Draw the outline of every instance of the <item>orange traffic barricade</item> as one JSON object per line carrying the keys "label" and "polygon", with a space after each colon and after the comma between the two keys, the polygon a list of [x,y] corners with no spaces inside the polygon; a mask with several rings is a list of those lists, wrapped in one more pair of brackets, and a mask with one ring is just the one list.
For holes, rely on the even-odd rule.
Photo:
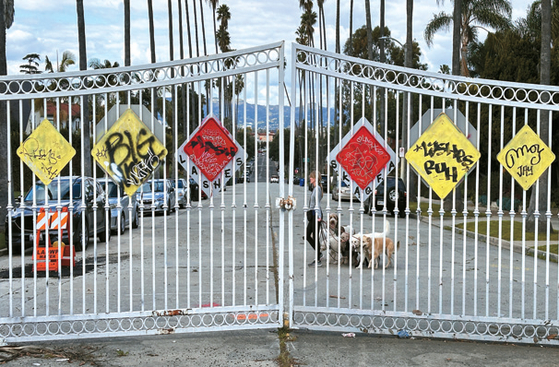
{"label": "orange traffic barricade", "polygon": [[[48,271],[59,271],[59,257],[61,266],[69,267],[70,266],[75,266],[75,248],[65,244],[62,240],[64,231],[68,234],[67,238],[70,238],[69,225],[69,213],[67,207],[63,207],[61,211],[46,212],[44,208],[41,208],[37,218],[37,230],[34,243],[36,250],[34,256],[34,260],[36,255],[36,271],[46,271],[48,261]],[[46,232],[52,230],[59,230],[61,235],[55,243],[51,243],[51,236]],[[41,231],[45,231],[45,239],[44,244],[40,245]]]}

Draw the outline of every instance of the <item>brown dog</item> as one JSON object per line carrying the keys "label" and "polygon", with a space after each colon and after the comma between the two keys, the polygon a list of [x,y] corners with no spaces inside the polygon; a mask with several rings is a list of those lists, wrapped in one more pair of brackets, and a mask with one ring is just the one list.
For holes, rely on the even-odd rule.
{"label": "brown dog", "polygon": [[[376,237],[374,238],[370,236],[365,235],[361,237],[361,242],[363,250],[363,256],[358,267],[361,268],[366,258],[368,261],[368,268],[371,268],[374,260],[374,268],[377,270],[380,259],[380,257],[383,252],[383,248],[385,249],[384,253],[385,253],[387,260],[386,259],[385,269],[391,264],[392,256],[395,250],[394,243],[392,239],[388,237]],[[354,247],[354,251],[359,252],[360,248],[358,247]],[[396,247],[399,250],[400,243],[398,240]]]}

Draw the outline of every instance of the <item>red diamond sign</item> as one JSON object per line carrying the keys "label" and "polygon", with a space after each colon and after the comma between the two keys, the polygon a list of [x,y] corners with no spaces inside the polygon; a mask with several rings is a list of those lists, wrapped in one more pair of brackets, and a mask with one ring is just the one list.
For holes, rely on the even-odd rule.
{"label": "red diamond sign", "polygon": [[384,179],[383,175],[386,175],[396,167],[396,155],[390,146],[387,145],[380,134],[375,134],[374,128],[366,119],[362,118],[354,127],[330,153],[328,157],[328,160],[332,169],[338,172],[342,181],[349,185],[353,182],[358,186],[353,189],[354,196],[359,200],[363,201],[372,194],[375,187]]}
{"label": "red diamond sign", "polygon": [[192,162],[193,162],[208,180],[212,181],[216,178],[235,156],[238,150],[228,131],[214,118],[210,117],[198,130],[191,138],[183,149]]}
{"label": "red diamond sign", "polygon": [[365,126],[361,126],[348,142],[337,155],[337,159],[339,163],[349,175],[352,180],[356,182],[361,189],[365,189],[375,178],[376,176],[390,160],[390,155]]}
{"label": "red diamond sign", "polygon": [[194,180],[199,183],[201,189],[210,197],[214,192],[219,192],[234,175],[235,171],[241,168],[245,159],[246,155],[243,149],[233,138],[227,129],[214,116],[208,116],[202,122],[198,128],[193,132],[188,140],[183,143],[176,153],[177,159],[180,163]]}

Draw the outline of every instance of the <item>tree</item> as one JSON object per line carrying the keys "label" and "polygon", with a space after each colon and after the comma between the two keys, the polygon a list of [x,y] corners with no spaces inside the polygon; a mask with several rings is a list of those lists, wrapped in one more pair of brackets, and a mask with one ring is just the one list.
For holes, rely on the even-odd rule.
{"label": "tree", "polygon": [[335,50],[336,54],[341,52],[340,39],[340,0],[337,0],[336,3],[336,26],[335,24],[336,30]]}
{"label": "tree", "polygon": [[130,28],[130,0],[124,0],[124,66],[131,66],[131,51]]}
{"label": "tree", "polygon": [[[0,128],[0,156],[4,158],[0,160],[0,187],[3,187],[0,191],[0,219],[4,222],[7,214],[8,204],[8,184],[12,184],[8,179],[8,163],[6,158],[8,155],[8,147],[7,143],[9,135],[5,123],[7,115],[7,106],[6,102],[0,102],[0,121],[2,121],[2,128]],[[1,0],[0,3],[2,6],[3,11],[0,11],[0,75],[7,75],[6,46],[6,30],[10,28],[13,22],[14,12],[14,0]],[[4,233],[5,228],[2,224],[0,227],[0,233]],[[13,201],[10,197],[10,203]],[[10,190],[13,194],[13,190]]]}
{"label": "tree", "polygon": [[230,36],[228,30],[228,22],[231,18],[231,14],[228,5],[221,5],[217,11],[217,18],[220,22],[219,28],[216,34],[216,40],[221,51],[222,52],[226,52],[231,51],[230,44]]}
{"label": "tree", "polygon": [[172,4],[172,0],[168,0],[168,26],[169,30],[168,33],[169,41],[170,61],[174,61],[174,50],[173,29],[173,21]]}
{"label": "tree", "polygon": [[24,64],[20,65],[20,72],[27,74],[37,74],[41,73],[38,69],[39,67],[40,55],[35,53],[31,53],[23,57],[23,60],[27,60],[27,64]]}
{"label": "tree", "polygon": [[[551,35],[552,31],[551,22],[551,0],[541,0],[541,42],[540,65],[540,84],[549,85],[551,80]],[[540,177],[536,184],[537,187],[532,188],[528,210],[528,214],[527,227],[535,232],[535,225],[536,221],[539,223],[538,228],[540,233],[545,233],[547,229],[546,226],[546,218],[542,214],[547,205],[549,168]],[[540,137],[547,145],[549,141],[549,111],[540,110]],[[534,216],[537,208],[540,213],[539,217]]]}
{"label": "tree", "polygon": [[[512,7],[509,0],[495,0],[491,1],[481,0],[461,0],[461,6],[462,22],[460,26],[461,31],[460,34],[461,47],[460,51],[461,61],[461,74],[465,76],[469,76],[468,63],[468,46],[477,40],[478,30],[486,27],[490,27],[499,30],[510,27],[510,20],[512,11]],[[448,30],[453,21],[453,15],[441,11],[439,14],[435,14],[433,18],[427,25],[424,32],[424,37],[429,47],[433,44],[434,34],[441,30]]]}
{"label": "tree", "polygon": [[216,11],[219,4],[219,0],[206,0],[206,1],[210,6],[212,10],[213,14],[213,25],[214,31],[215,47],[216,55],[218,52],[218,42],[217,35],[216,16]]}
{"label": "tree", "polygon": [[324,4],[325,0],[317,0],[317,5],[319,9],[319,28],[320,44],[320,48],[326,50],[327,50],[326,28],[324,10]]}
{"label": "tree", "polygon": [[53,65],[48,56],[45,56],[45,71],[51,72],[65,72],[69,66],[74,65],[76,60],[75,56],[72,52],[67,50],[62,53],[62,58],[59,63],[57,55],[57,64],[55,69]]}
{"label": "tree", "polygon": [[153,7],[153,5],[152,0],[147,0],[148,8],[149,33],[150,41],[150,47],[151,63],[156,63],[155,42],[154,20]]}
{"label": "tree", "polygon": [[[77,12],[78,39],[79,47],[79,67],[81,71],[87,70],[87,53],[85,24],[83,0],[76,0]],[[83,105],[83,115],[86,121],[82,121],[82,130],[84,149],[85,152],[91,152],[90,139],[90,123],[89,119],[88,102],[87,104],[88,97],[84,96],[85,103]],[[86,154],[87,158],[84,162],[84,175],[88,176],[92,176],[92,161],[90,155]],[[70,114],[70,120],[71,118],[71,112]]]}

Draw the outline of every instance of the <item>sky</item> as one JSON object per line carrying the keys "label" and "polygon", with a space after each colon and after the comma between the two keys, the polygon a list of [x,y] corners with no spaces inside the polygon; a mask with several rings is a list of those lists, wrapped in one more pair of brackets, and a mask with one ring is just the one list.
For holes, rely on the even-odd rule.
{"label": "sky", "polygon": [[[44,70],[45,55],[53,62],[67,49],[78,57],[76,0],[15,0],[15,21],[7,33],[8,75],[19,74],[19,66],[25,62],[22,58],[27,54],[36,53],[41,56],[40,69]],[[283,40],[286,44],[286,58],[290,61],[291,45],[295,40],[295,32],[300,22],[301,11],[296,0],[221,0],[219,5],[226,4],[230,7],[231,18],[229,25],[232,48],[239,50]],[[118,63],[123,67],[123,0],[96,0],[84,2],[88,61],[94,58]],[[451,64],[451,31],[436,33],[432,47],[427,46],[423,37],[424,28],[433,15],[441,11],[452,12],[452,1],[438,1],[443,4],[438,6],[436,0],[414,0],[414,38],[419,43],[422,53],[421,62],[427,64],[428,70],[436,72],[442,64]],[[131,0],[131,51],[132,65],[142,65],[150,62],[147,0]],[[169,48],[167,0],[153,0],[156,35],[157,62],[170,60]],[[385,25],[391,30],[391,36],[405,43],[406,23],[406,0],[387,0]],[[335,38],[336,0],[325,0],[325,14],[327,26],[328,50],[334,50]],[[208,5],[203,0],[206,34],[208,41],[208,53],[214,54],[212,14]],[[342,46],[349,35],[349,0],[341,0],[341,24]],[[179,59],[178,10],[177,0],[171,0],[173,5],[174,45],[174,60]],[[365,24],[364,1],[355,0],[354,5],[354,30]],[[512,0],[514,20],[525,16],[531,0]],[[373,27],[379,24],[379,1],[371,0]],[[485,32],[480,30],[480,36],[485,38]],[[68,70],[78,70],[77,65]],[[185,32],[184,37],[185,48],[187,44]],[[182,24],[186,29],[186,19]]]}

